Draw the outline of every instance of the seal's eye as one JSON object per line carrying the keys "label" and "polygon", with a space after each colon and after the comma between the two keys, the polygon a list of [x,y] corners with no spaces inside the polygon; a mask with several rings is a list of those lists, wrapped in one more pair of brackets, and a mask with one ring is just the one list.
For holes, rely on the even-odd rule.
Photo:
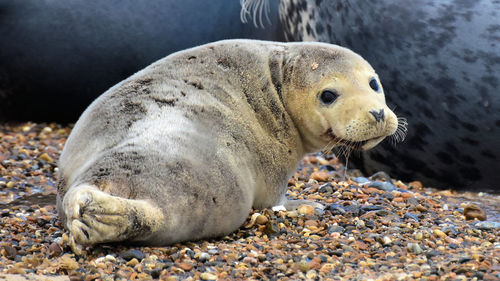
{"label": "seal's eye", "polygon": [[376,79],[375,78],[371,78],[369,84],[370,86],[374,91],[379,92],[380,90],[379,84],[378,83]]}
{"label": "seal's eye", "polygon": [[321,102],[326,105],[330,105],[331,104],[337,99],[338,95],[335,91],[329,90],[325,90],[321,93],[320,98]]}

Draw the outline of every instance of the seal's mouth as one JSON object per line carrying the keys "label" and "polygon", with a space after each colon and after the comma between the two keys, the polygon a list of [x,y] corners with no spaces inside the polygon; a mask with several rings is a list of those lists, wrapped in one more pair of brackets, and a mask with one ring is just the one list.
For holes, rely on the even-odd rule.
{"label": "seal's mouth", "polygon": [[366,146],[367,144],[372,143],[378,143],[382,138],[383,140],[384,136],[372,138],[361,141],[353,141],[340,138],[336,136],[333,132],[332,128],[329,128],[323,135],[329,138],[337,145],[342,145],[350,148],[356,150],[365,150],[370,148],[374,146],[375,145],[369,145],[369,147]]}

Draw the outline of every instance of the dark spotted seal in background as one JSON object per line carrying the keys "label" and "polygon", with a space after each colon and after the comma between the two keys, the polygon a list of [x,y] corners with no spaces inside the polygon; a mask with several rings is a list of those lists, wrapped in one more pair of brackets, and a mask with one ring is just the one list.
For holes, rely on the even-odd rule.
{"label": "dark spotted seal in background", "polygon": [[280,2],[280,17],[289,41],[318,41],[334,43],[350,48],[364,57],[377,69],[386,91],[389,105],[395,107],[395,112],[408,118],[409,127],[406,141],[395,149],[387,142],[372,151],[364,153],[357,164],[365,167],[367,171],[384,170],[393,176],[405,179],[419,179],[430,185],[481,190],[500,190],[500,7],[500,1],[482,0],[477,1],[467,0],[420,1],[409,0],[351,1],[292,0]]}

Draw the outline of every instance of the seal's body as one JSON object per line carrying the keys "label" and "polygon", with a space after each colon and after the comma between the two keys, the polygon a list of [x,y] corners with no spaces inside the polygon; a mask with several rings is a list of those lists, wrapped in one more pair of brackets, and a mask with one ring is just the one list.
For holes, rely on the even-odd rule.
{"label": "seal's body", "polygon": [[176,53],[155,63],[112,88],[92,103],[76,124],[60,158],[58,205],[60,215],[77,245],[124,241],[153,245],[164,245],[180,241],[219,236],[236,230],[245,220],[251,207],[259,208],[283,205],[288,208],[296,206],[285,199],[287,182],[305,153],[341,144],[361,149],[371,148],[387,136],[395,133],[398,125],[397,117],[386,107],[384,95],[374,71],[361,57],[346,49],[333,45],[317,43],[281,43],[246,40],[227,40]]}
{"label": "seal's body", "polygon": [[280,2],[280,17],[289,41],[320,41],[346,46],[366,58],[378,72],[386,90],[391,93],[387,101],[397,108],[398,112],[409,119],[409,134],[405,142],[395,148],[385,143],[375,149],[363,153],[357,164],[368,173],[383,170],[398,178],[405,180],[422,180],[424,184],[447,188],[464,188],[476,190],[499,190],[500,176],[498,162],[500,158],[500,95],[498,91],[500,83],[500,2],[487,0],[467,1],[444,0],[440,1],[389,0],[371,1],[331,1],[294,0]]}

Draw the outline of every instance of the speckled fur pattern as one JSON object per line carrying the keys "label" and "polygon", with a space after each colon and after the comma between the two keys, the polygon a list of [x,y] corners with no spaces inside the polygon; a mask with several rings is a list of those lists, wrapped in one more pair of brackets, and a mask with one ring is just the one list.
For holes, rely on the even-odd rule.
{"label": "speckled fur pattern", "polygon": [[500,1],[483,0],[475,1],[456,0],[434,1],[391,0],[373,1],[350,1],[292,0],[280,2],[280,17],[289,41],[314,41],[329,42],[350,48],[367,59],[378,71],[387,93],[388,104],[398,113],[408,118],[409,132],[406,141],[395,149],[386,143],[371,151],[364,153],[358,163],[369,173],[378,170],[385,170],[393,176],[408,180],[419,179],[430,185],[441,187],[499,191],[500,131]]}
{"label": "speckled fur pattern", "polygon": [[[58,211],[76,244],[93,244],[107,242],[126,241],[157,245],[224,235],[236,230],[245,220],[252,206],[258,208],[287,205],[285,194],[288,180],[295,171],[299,161],[307,152],[319,151],[329,145],[335,145],[327,131],[339,138],[356,141],[368,140],[362,148],[369,149],[397,130],[397,118],[386,105],[383,90],[374,91],[368,83],[378,77],[368,63],[358,55],[347,49],[325,43],[282,43],[246,40],[228,40],[205,45],[173,54],[153,64],[112,88],[92,103],[79,119],[67,141],[59,162]],[[337,90],[339,97],[333,104],[323,105],[317,96],[324,88]],[[385,120],[376,120],[369,111],[385,109]]]}

